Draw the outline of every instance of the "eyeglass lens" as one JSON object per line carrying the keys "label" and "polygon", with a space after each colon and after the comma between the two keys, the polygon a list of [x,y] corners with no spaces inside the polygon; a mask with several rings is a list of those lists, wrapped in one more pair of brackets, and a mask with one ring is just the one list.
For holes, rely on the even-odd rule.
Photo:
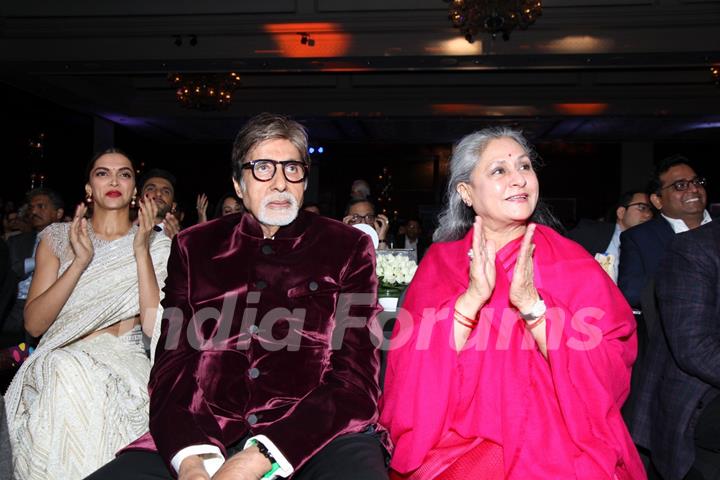
{"label": "eyeglass lens", "polygon": [[705,178],[697,177],[690,180],[679,180],[670,185],[677,191],[686,191],[691,183],[697,187],[705,185],[706,181]]}
{"label": "eyeglass lens", "polygon": [[306,171],[302,162],[294,161],[284,161],[282,162],[270,160],[256,160],[253,162],[249,162],[252,166],[254,177],[261,181],[267,181],[273,178],[276,172],[278,164],[282,165],[284,174],[286,179],[291,182],[298,182],[303,181],[306,175]]}

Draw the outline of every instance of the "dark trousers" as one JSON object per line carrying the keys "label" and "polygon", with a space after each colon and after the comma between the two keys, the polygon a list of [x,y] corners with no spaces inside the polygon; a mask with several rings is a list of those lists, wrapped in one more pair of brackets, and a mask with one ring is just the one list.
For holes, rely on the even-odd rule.
{"label": "dark trousers", "polygon": [[[374,434],[359,433],[340,436],[331,442],[314,456],[298,471],[290,477],[294,480],[333,480],[337,479],[350,480],[388,480],[384,449]],[[173,477],[159,455],[154,452],[127,452],[109,463],[85,479],[88,480],[169,480]],[[298,436],[297,441],[302,443],[302,437]]]}
{"label": "dark trousers", "polygon": [[706,405],[696,424],[694,437],[696,456],[695,461],[690,471],[685,478],[685,480],[715,480],[720,479],[720,395],[718,395]]}

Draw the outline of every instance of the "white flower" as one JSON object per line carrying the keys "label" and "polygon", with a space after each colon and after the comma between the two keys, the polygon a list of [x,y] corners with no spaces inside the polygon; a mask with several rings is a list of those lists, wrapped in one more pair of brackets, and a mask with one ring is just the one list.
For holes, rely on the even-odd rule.
{"label": "white flower", "polygon": [[410,283],[415,273],[417,266],[415,262],[406,256],[401,254],[384,253],[378,255],[377,260],[376,272],[380,282],[387,284],[395,284],[406,285]]}
{"label": "white flower", "polygon": [[598,253],[594,257],[603,269],[611,278],[617,284],[617,276],[616,259],[614,255],[610,254],[606,255]]}

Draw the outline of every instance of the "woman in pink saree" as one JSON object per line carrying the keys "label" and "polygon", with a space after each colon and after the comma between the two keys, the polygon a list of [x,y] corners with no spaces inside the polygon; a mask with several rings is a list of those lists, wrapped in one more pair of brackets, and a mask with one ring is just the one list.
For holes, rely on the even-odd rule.
{"label": "woman in pink saree", "polygon": [[490,128],[467,136],[456,146],[451,162],[447,200],[434,241],[409,288],[393,334],[381,410],[381,423],[388,429],[395,447],[391,465],[395,478],[418,480],[433,479],[645,479],[643,466],[619,411],[629,392],[630,372],[636,356],[636,325],[630,308],[608,275],[582,248],[543,224],[543,215],[538,210],[539,184],[533,167],[534,153],[522,135],[510,129]]}

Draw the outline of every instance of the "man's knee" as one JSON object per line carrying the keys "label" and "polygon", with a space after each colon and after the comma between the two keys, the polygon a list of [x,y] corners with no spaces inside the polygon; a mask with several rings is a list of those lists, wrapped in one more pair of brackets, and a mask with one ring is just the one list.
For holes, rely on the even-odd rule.
{"label": "man's knee", "polygon": [[344,435],[336,438],[309,460],[297,474],[297,480],[327,480],[341,478],[345,480],[388,480],[386,460],[386,451],[375,434],[359,433]]}
{"label": "man's knee", "polygon": [[172,476],[159,455],[154,452],[130,451],[119,456],[86,478],[85,480],[125,480],[129,479],[138,480],[172,480]]}

